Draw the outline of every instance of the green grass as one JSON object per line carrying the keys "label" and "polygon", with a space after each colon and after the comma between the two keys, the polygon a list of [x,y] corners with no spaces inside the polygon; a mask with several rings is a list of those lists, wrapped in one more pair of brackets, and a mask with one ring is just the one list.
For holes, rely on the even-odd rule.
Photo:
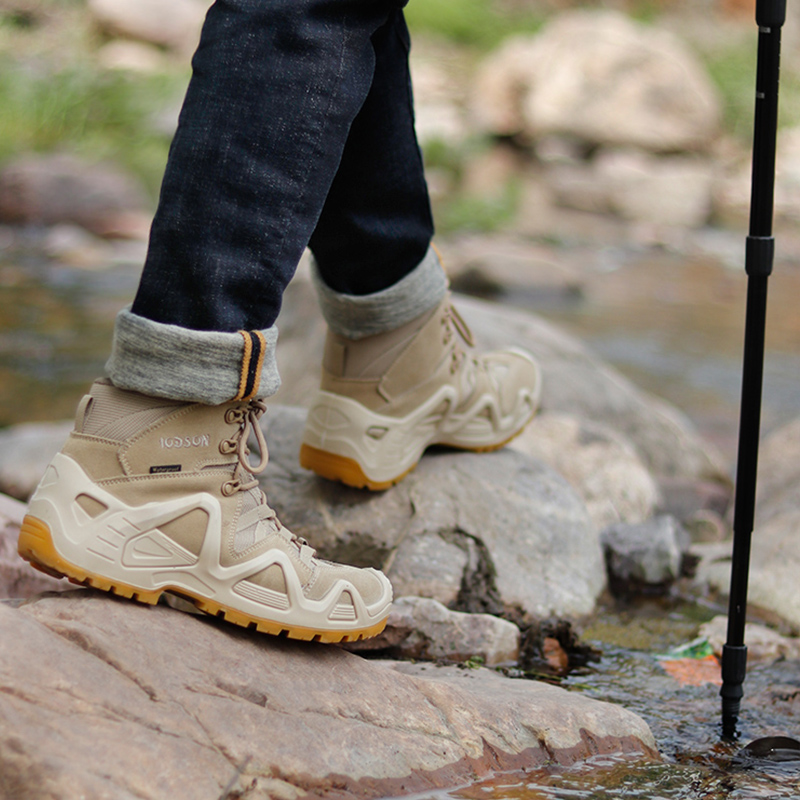
{"label": "green grass", "polygon": [[180,92],[186,79],[169,76],[128,76],[120,73],[100,71],[89,64],[76,64],[58,70],[41,63],[26,63],[0,57],[0,160],[0,165],[16,154],[27,152],[71,151],[97,160],[112,159],[130,168],[142,177],[151,193],[156,193],[166,161],[169,139],[152,128],[153,113]]}
{"label": "green grass", "polygon": [[[705,65],[712,80],[719,90],[723,104],[723,126],[726,131],[742,141],[749,141],[752,137],[754,116],[757,50],[757,36],[755,32],[747,40],[708,54],[704,58]],[[779,106],[779,127],[792,127],[800,124],[800,76],[784,68],[781,76]]]}
{"label": "green grass", "polygon": [[500,43],[507,35],[532,32],[539,30],[544,18],[542,14],[530,10],[500,13],[492,0],[415,0],[405,7],[405,15],[412,33],[423,33],[435,35],[457,44],[473,46],[482,50],[488,50]]}

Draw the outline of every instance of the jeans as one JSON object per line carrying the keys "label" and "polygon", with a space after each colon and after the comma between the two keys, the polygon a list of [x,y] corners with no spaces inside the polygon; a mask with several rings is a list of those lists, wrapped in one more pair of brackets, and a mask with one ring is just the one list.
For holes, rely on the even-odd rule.
{"label": "jeans", "polygon": [[200,331],[230,332],[271,328],[279,313],[282,295],[306,246],[310,245],[322,281],[337,293],[361,296],[385,290],[407,275],[425,258],[434,229],[414,124],[408,62],[409,38],[399,0],[218,0],[209,11],[193,64],[193,74],[170,153],[141,282],[131,312],[152,321]]}
{"label": "jeans", "polygon": [[409,38],[402,11],[406,0],[217,0],[209,10],[193,65],[193,73],[170,152],[144,270],[133,305],[118,314],[107,373],[117,387],[175,399],[212,404],[273,394],[280,383],[274,352],[281,299],[306,246],[311,248],[321,311],[332,330],[355,339],[393,329],[437,306],[447,290],[447,280],[430,243],[434,229],[420,152],[415,135],[408,61]]}

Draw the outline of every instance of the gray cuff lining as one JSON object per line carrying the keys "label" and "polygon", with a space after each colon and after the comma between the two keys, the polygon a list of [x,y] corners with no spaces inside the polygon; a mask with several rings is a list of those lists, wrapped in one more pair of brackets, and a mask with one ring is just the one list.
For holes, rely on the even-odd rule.
{"label": "gray cuff lining", "polygon": [[[111,356],[106,365],[107,375],[117,387],[159,397],[216,405],[232,400],[240,393],[241,375],[245,351],[245,338],[239,333],[229,333],[198,331],[152,321],[132,313],[129,307],[120,311],[116,319]],[[276,326],[261,331],[266,343],[256,396],[265,397],[274,394],[281,385],[275,357],[275,349],[278,335]]]}
{"label": "gray cuff lining", "polygon": [[436,252],[431,247],[425,257],[413,271],[388,289],[365,296],[346,295],[335,291],[325,284],[312,257],[311,263],[313,281],[323,315],[331,331],[351,339],[358,339],[396,329],[436,307],[444,297],[448,288],[448,281]]}

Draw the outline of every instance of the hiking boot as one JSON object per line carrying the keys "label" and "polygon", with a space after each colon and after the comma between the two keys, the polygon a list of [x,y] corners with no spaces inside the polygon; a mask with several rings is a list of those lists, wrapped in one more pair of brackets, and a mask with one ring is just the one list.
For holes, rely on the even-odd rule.
{"label": "hiking boot", "polygon": [[[236,624],[292,638],[330,642],[351,641],[376,635],[383,629],[391,602],[391,585],[378,570],[342,566],[318,559],[309,544],[285,528],[267,503],[255,475],[266,467],[267,450],[258,420],[266,407],[260,400],[237,401],[218,406],[182,403],[117,389],[107,381],[97,381],[79,405],[74,432],[51,463],[30,502],[19,536],[19,555],[44,572],[153,605],[166,590],[188,599],[203,611]],[[255,467],[248,461],[247,439],[253,431],[262,455]]]}
{"label": "hiking boot", "polygon": [[541,382],[539,368],[530,355],[516,348],[475,356],[471,332],[451,304],[448,295],[435,310],[395,330],[354,340],[329,332],[326,340],[321,387],[309,410],[300,453],[300,464],[324,477],[355,486],[381,491],[396,483],[415,467],[427,447],[435,444],[475,451],[490,451],[501,447],[521,432],[538,407]]}

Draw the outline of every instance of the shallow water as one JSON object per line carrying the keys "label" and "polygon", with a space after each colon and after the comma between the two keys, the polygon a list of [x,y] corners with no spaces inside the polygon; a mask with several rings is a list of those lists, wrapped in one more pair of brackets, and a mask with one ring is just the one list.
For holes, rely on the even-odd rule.
{"label": "shallow water", "polygon": [[568,676],[561,683],[565,688],[624,706],[643,717],[651,727],[663,760],[659,761],[632,755],[599,755],[570,766],[549,765],[532,770],[495,774],[468,786],[416,796],[438,800],[534,800],[660,800],[800,798],[800,763],[761,763],[756,768],[740,769],[733,757],[745,743],[763,736],[777,735],[800,736],[797,713],[800,708],[800,664],[793,662],[749,666],[736,742],[721,741],[719,686],[712,683],[698,686],[684,686],[666,672],[657,656],[694,638],[699,622],[710,618],[722,609],[683,600],[673,600],[604,609],[585,630],[582,640],[602,650],[601,660]]}

